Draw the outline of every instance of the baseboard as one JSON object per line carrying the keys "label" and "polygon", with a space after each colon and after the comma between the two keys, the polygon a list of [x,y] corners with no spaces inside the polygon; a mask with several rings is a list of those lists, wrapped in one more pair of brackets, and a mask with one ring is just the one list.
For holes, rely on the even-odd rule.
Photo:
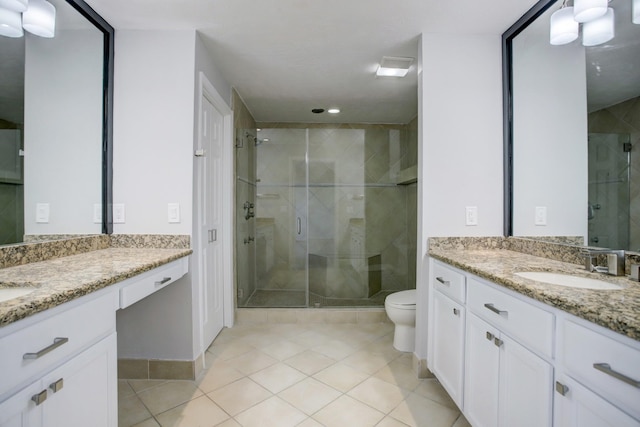
{"label": "baseboard", "polygon": [[193,361],[171,360],[143,359],[118,359],[118,379],[124,379],[166,380],[194,380],[199,375],[203,368],[202,355]]}
{"label": "baseboard", "polygon": [[347,308],[240,308],[236,309],[235,316],[236,322],[240,324],[263,323],[270,323],[274,324],[283,323],[363,323],[373,323],[390,322],[387,316],[384,308],[376,308],[355,308],[351,309]]}

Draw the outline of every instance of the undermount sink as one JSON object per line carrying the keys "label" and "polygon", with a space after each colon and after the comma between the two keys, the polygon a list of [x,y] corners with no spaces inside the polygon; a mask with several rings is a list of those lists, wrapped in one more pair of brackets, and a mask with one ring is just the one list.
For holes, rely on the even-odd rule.
{"label": "undermount sink", "polygon": [[31,287],[7,287],[5,288],[0,288],[0,303],[9,300],[23,296],[28,294],[32,292],[38,288]]}
{"label": "undermount sink", "polygon": [[575,288],[604,290],[619,290],[624,288],[619,285],[597,279],[558,273],[548,272],[515,272],[516,275],[524,278],[555,285]]}

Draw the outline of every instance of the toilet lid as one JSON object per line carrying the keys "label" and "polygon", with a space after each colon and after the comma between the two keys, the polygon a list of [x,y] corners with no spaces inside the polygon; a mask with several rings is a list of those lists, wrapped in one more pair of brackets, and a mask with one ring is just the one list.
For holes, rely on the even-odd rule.
{"label": "toilet lid", "polygon": [[386,297],[385,302],[393,305],[400,306],[416,306],[416,289],[411,289],[413,290],[409,290],[397,292],[391,294]]}

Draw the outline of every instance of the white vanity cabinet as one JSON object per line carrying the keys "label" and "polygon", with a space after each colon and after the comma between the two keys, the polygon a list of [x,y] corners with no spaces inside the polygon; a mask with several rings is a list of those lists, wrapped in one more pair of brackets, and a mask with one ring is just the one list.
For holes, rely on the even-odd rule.
{"label": "white vanity cabinet", "polygon": [[465,296],[465,276],[456,271],[438,264],[434,269],[434,275],[433,318],[434,326],[432,339],[434,343],[433,362],[431,369],[457,405],[462,407],[463,389],[464,348],[465,336],[465,309],[463,304]]}
{"label": "white vanity cabinet", "polygon": [[115,327],[115,312],[118,302],[117,289],[81,298],[15,323],[0,331],[4,333],[0,340],[0,369],[2,373],[2,381],[0,385],[0,427],[60,426],[80,426],[117,427],[117,355]]}

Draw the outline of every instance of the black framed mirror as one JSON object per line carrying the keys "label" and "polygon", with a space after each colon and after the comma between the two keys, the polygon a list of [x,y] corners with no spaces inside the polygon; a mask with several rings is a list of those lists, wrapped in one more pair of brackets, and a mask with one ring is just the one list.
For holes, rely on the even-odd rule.
{"label": "black framed mirror", "polygon": [[564,5],[559,0],[541,0],[503,34],[504,198],[504,235],[524,237],[583,245],[640,251],[640,114],[640,31],[640,25],[631,22],[632,0],[612,0],[608,6],[615,11],[615,37],[592,47],[584,39],[584,24],[580,24],[576,39],[563,45],[551,45],[550,40],[550,17]]}
{"label": "black framed mirror", "polygon": [[55,10],[55,30],[53,37],[37,35],[26,30],[12,36],[0,35],[0,52],[3,58],[0,68],[0,206],[0,245],[72,237],[77,235],[108,234],[113,232],[112,220],[113,94],[114,29],[83,0],[48,0]]}

